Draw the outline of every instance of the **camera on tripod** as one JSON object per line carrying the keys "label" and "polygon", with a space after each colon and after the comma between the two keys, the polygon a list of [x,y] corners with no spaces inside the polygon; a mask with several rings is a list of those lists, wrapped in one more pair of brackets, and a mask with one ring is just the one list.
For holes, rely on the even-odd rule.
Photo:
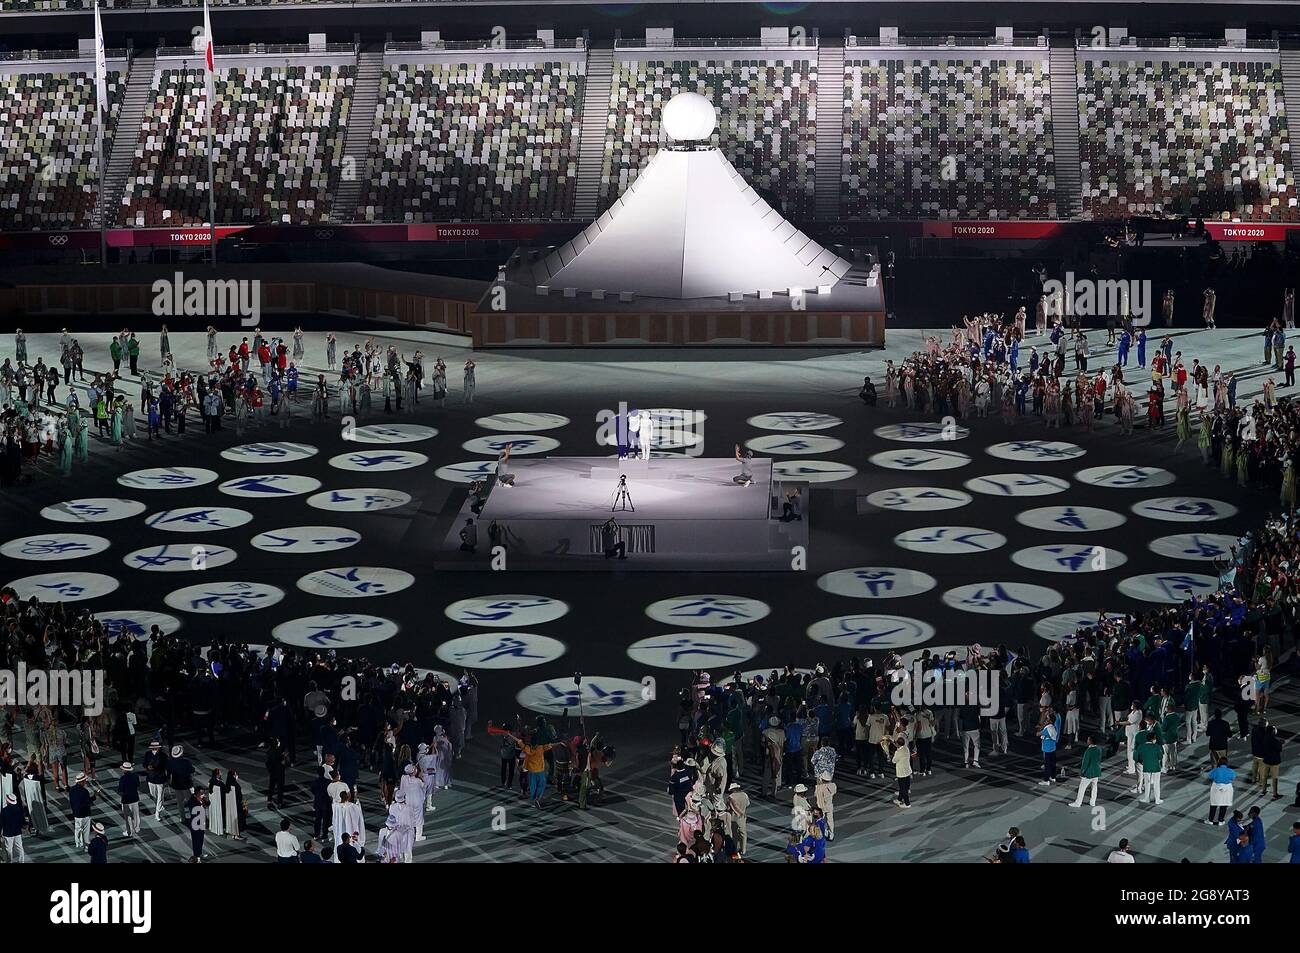
{"label": "camera on tripod", "polygon": [[622,473],[619,477],[618,484],[612,501],[611,512],[618,511],[628,511],[635,512],[635,507],[632,503],[627,484],[627,475]]}

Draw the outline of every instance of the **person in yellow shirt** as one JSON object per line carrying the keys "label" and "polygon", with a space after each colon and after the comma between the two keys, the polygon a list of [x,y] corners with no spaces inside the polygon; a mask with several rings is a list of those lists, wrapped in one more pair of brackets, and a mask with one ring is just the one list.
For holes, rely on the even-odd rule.
{"label": "person in yellow shirt", "polygon": [[489,734],[511,735],[519,746],[523,757],[522,769],[528,775],[528,796],[535,806],[540,808],[546,781],[546,768],[545,757],[546,753],[557,745],[554,743],[533,745],[533,732],[528,732],[522,737],[502,728],[497,728],[489,723],[488,730]]}

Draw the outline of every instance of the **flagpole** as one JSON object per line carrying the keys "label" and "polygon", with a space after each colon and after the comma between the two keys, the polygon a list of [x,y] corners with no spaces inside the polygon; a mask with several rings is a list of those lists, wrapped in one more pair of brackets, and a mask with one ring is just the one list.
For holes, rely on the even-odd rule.
{"label": "flagpole", "polygon": [[215,43],[213,37],[207,0],[204,0],[205,60],[206,85],[205,89],[206,107],[207,159],[209,190],[209,221],[210,259],[213,266],[217,265],[217,247],[215,227],[215,184],[213,155],[214,145],[213,115],[215,110]]}
{"label": "flagpole", "polygon": [[211,263],[215,266],[217,262],[217,249],[215,229],[215,189],[213,165],[213,135],[212,120],[213,104],[210,102],[206,111],[207,115],[207,160],[209,187],[209,211]]}
{"label": "flagpole", "polygon": [[96,107],[97,161],[98,171],[97,208],[98,208],[101,268],[106,268],[106,228],[104,203],[105,185],[105,157],[104,153],[105,129],[105,111],[104,106],[107,100],[106,79],[106,52],[98,1],[96,0],[95,7]]}
{"label": "flagpole", "polygon": [[104,136],[104,125],[101,113],[97,126],[98,164],[98,176],[99,184],[97,201],[99,216],[100,261],[102,268],[106,268],[106,228],[104,208],[105,179]]}

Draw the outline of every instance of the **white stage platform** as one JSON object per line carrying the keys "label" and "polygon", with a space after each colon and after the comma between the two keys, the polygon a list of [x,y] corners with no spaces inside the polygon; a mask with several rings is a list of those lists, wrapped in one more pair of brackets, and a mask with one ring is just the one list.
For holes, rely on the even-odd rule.
{"label": "white stage platform", "polygon": [[620,475],[625,475],[635,514],[612,513],[619,520],[635,515],[639,519],[672,520],[691,519],[764,520],[768,512],[772,469],[770,460],[753,461],[754,483],[747,487],[734,482],[741,468],[735,459],[666,458],[646,459],[557,458],[513,459],[507,465],[516,478],[514,486],[494,486],[481,516],[486,520],[588,518],[604,520],[609,518]]}
{"label": "white stage platform", "polygon": [[[737,460],[681,457],[637,459],[556,457],[509,461],[514,486],[492,484],[484,507],[477,520],[479,547],[475,555],[460,551],[459,531],[471,514],[467,500],[452,520],[435,557],[437,569],[488,569],[492,555],[487,529],[494,521],[504,534],[508,569],[540,570],[622,569],[627,570],[744,570],[791,571],[792,547],[807,545],[807,521],[781,522],[778,499],[785,489],[773,483],[771,460],[752,461],[753,483],[747,487],[736,482],[741,468]],[[604,559],[600,528],[613,515],[629,552],[626,560]],[[620,475],[625,475],[633,509],[613,509]],[[806,521],[808,495],[804,491],[803,506]]]}

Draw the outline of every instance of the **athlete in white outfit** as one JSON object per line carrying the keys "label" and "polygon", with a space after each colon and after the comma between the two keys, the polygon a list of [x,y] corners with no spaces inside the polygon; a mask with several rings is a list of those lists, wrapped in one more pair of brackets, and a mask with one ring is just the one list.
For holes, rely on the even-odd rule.
{"label": "athlete in white outfit", "polygon": [[1127,764],[1125,773],[1131,775],[1136,774],[1135,759],[1136,738],[1142,719],[1142,713],[1136,702],[1132,706],[1128,715],[1125,726]]}
{"label": "athlete in white outfit", "polygon": [[655,421],[649,411],[641,411],[639,432],[640,446],[640,456],[643,461],[648,460],[650,456],[655,434]]}

